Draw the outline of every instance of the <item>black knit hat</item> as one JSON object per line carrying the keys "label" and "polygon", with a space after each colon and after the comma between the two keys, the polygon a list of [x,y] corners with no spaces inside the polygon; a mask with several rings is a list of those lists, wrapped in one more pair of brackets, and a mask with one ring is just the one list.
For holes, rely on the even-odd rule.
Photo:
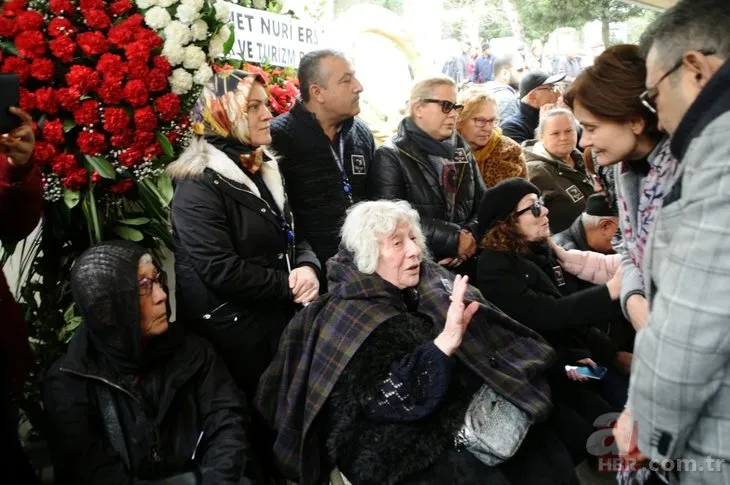
{"label": "black knit hat", "polygon": [[585,213],[592,216],[605,217],[617,217],[618,215],[617,210],[611,208],[609,204],[608,199],[604,193],[596,193],[587,198]]}
{"label": "black knit hat", "polygon": [[541,191],[534,185],[528,181],[522,178],[515,177],[501,181],[493,187],[488,189],[485,193],[480,204],[478,216],[480,238],[494,226],[507,219],[514,210],[521,199],[526,195],[533,193],[539,196]]}

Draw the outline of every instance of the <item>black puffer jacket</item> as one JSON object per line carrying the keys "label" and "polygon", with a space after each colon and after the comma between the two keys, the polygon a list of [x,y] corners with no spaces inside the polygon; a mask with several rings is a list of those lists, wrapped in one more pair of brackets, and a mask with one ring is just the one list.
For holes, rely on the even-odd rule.
{"label": "black puffer jacket", "polygon": [[[210,345],[194,336],[187,336],[169,358],[142,377],[122,376],[97,361],[97,355],[82,328],[73,339],[66,355],[50,368],[44,387],[44,404],[49,426],[49,439],[54,465],[55,484],[60,485],[92,485],[147,484],[195,468],[191,458],[195,449],[195,461],[203,473],[202,485],[220,484],[233,485],[251,483],[242,476],[248,454],[244,429],[244,406],[234,383],[223,364]],[[168,332],[182,331],[171,327]]]}
{"label": "black puffer jacket", "polygon": [[453,215],[447,214],[446,200],[435,169],[424,153],[419,149],[408,135],[404,126],[405,120],[400,125],[397,133],[393,139],[378,149],[368,177],[368,198],[373,200],[382,199],[399,199],[408,201],[420,214],[422,227],[428,246],[436,260],[457,256],[460,229],[467,229],[477,237],[477,216],[479,204],[486,189],[477,165],[471,153],[469,145],[457,134],[456,152],[461,151],[467,160],[456,176],[457,191]]}
{"label": "black puffer jacket", "polygon": [[294,313],[295,307],[288,281],[287,260],[292,268],[308,264],[318,270],[319,263],[308,245],[303,241],[293,246],[288,245],[280,214],[296,229],[287,204],[281,177],[275,159],[264,162],[260,167],[261,180],[271,194],[276,207],[272,207],[261,195],[261,190],[247,174],[227,155],[202,139],[196,139],[179,159],[168,167],[168,173],[177,181],[172,210],[173,233],[175,243],[176,299],[179,318],[213,343],[249,399],[254,396],[256,383],[275,353],[281,331]]}
{"label": "black puffer jacket", "polygon": [[[287,193],[297,225],[297,240],[310,243],[324,270],[327,260],[337,252],[339,241],[339,231],[350,203],[344,193],[341,173],[332,152],[330,141],[314,115],[299,100],[290,111],[271,121],[272,149],[276,152],[280,169],[286,183]],[[375,143],[369,128],[360,120],[353,118],[343,122],[340,128],[340,137],[344,138],[343,153],[343,166],[352,187],[353,203],[365,199],[367,173],[375,152]],[[339,143],[334,149],[339,152]]]}

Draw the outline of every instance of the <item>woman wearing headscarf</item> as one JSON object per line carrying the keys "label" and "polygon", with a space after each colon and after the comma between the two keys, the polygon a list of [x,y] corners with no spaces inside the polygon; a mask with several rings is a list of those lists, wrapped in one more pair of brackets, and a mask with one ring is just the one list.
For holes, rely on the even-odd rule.
{"label": "woman wearing headscarf", "polygon": [[116,241],[94,246],[78,258],[72,271],[71,284],[74,300],[83,319],[64,356],[52,366],[44,384],[44,401],[55,480],[57,485],[166,484],[240,485],[251,482],[244,477],[248,449],[244,426],[244,406],[237,388],[223,363],[208,343],[198,337],[186,335],[181,325],[168,322],[167,296],[161,271],[144,249],[131,243]]}
{"label": "woman wearing headscarf", "polygon": [[[262,378],[256,404],[278,432],[273,451],[285,475],[303,485],[320,484],[335,466],[353,485],[374,484],[413,485],[567,485],[577,483],[570,455],[557,435],[550,397],[544,373],[554,355],[550,346],[532,331],[501,313],[468,284],[468,277],[455,276],[429,258],[417,212],[405,201],[362,201],[351,208],[344,223],[340,253],[328,261],[328,293],[298,314],[287,327],[275,360]],[[499,460],[492,461],[469,445],[467,419],[475,401],[485,427],[474,433],[486,441],[496,438],[516,441]],[[521,426],[507,408],[529,415],[527,428]],[[494,391],[494,397],[484,401],[478,396],[485,387]]]}
{"label": "woman wearing headscarf", "polygon": [[401,122],[393,139],[378,149],[368,172],[368,199],[398,199],[408,201],[419,212],[428,248],[437,261],[463,274],[473,273],[477,243],[476,239],[477,211],[485,187],[469,145],[456,131],[457,118],[464,106],[457,104],[456,85],[452,79],[442,76],[425,79],[414,84],[410,98],[410,115]]}
{"label": "woman wearing headscarf", "polygon": [[[192,330],[209,339],[226,363],[234,378],[250,401],[254,396],[258,379],[273,358],[282,330],[294,313],[297,305],[310,302],[319,295],[319,261],[306,243],[295,244],[294,225],[276,160],[265,148],[271,140],[269,125],[271,119],[265,82],[261,77],[226,68],[217,73],[205,87],[194,110],[193,127],[196,134],[181,158],[169,166],[167,172],[176,182],[172,213],[173,233],[175,245],[176,297],[178,314]],[[253,422],[254,443],[262,457],[271,453],[255,415]]]}

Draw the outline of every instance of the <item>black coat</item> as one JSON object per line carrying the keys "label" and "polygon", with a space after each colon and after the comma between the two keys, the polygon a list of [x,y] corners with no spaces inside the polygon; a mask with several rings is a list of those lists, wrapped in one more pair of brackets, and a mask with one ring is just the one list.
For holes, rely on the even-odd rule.
{"label": "black coat", "polygon": [[478,229],[477,213],[481,199],[486,189],[478,167],[471,153],[470,147],[461,137],[457,135],[457,150],[461,149],[468,161],[457,176],[457,189],[455,205],[452,218],[447,212],[446,200],[435,169],[426,156],[408,135],[402,122],[394,138],[377,150],[368,178],[368,198],[373,200],[382,199],[399,199],[408,201],[420,214],[421,224],[428,247],[436,260],[457,256],[460,229],[468,229],[477,239]]}
{"label": "black coat", "polygon": [[535,138],[535,132],[539,124],[539,110],[525,103],[519,102],[519,112],[502,122],[501,126],[504,136],[510,138],[519,144]]}
{"label": "black coat", "polygon": [[256,383],[275,353],[281,332],[295,311],[292,292],[289,287],[287,260],[294,267],[308,265],[318,269],[319,263],[308,245],[302,242],[293,246],[288,244],[280,214],[297,230],[287,205],[281,178],[275,160],[264,161],[259,172],[277,207],[272,207],[260,194],[253,180],[228,156],[203,140],[194,140],[181,158],[168,168],[168,172],[177,182],[173,202],[172,217],[175,246],[176,296],[178,317],[211,341],[227,363],[234,377],[251,399],[254,395]]}
{"label": "black coat", "polygon": [[84,332],[79,330],[71,342],[67,354],[52,366],[44,384],[44,405],[49,429],[48,438],[54,465],[56,485],[90,485],[147,484],[166,477],[179,474],[194,465],[190,460],[195,449],[196,465],[203,472],[203,485],[223,484],[234,485],[249,483],[243,476],[248,454],[244,423],[245,407],[234,383],[222,362],[208,343],[194,336],[187,336],[169,357],[135,382],[134,377],[118,375],[99,362]]}
{"label": "black coat", "polygon": [[560,269],[560,276],[556,276],[559,266],[552,256],[545,258],[530,258],[520,255],[485,248],[480,255],[478,266],[477,285],[485,298],[496,305],[509,316],[543,335],[558,351],[557,365],[573,364],[578,360],[589,357],[603,361],[598,363],[611,364],[605,360],[612,357],[613,347],[607,339],[598,345],[590,345],[595,340],[586,333],[591,326],[605,329],[613,317],[616,303],[611,300],[606,285],[601,285],[581,290],[580,280]]}
{"label": "black coat", "polygon": [[[346,211],[350,204],[343,190],[342,176],[332,152],[330,141],[314,115],[299,100],[290,111],[271,121],[272,146],[277,155],[281,172],[286,182],[287,193],[297,225],[297,239],[310,243],[324,270],[326,261],[336,253],[339,245],[339,233]],[[367,173],[375,152],[375,143],[369,128],[360,120],[353,118],[342,123],[339,136],[344,139],[343,166],[352,187],[353,203],[365,199]],[[339,153],[339,143],[335,144],[334,150]]]}

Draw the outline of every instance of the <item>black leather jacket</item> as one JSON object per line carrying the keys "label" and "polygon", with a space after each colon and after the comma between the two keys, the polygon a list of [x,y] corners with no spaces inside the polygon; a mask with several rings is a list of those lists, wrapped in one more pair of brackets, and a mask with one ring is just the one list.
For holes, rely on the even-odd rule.
{"label": "black leather jacket", "polygon": [[368,198],[372,200],[383,199],[399,199],[408,201],[420,214],[422,226],[428,247],[436,260],[458,256],[459,230],[468,229],[478,240],[477,217],[479,204],[486,189],[469,145],[457,134],[457,150],[462,149],[468,161],[456,177],[457,191],[453,214],[447,214],[446,200],[436,172],[426,156],[409,137],[402,122],[395,137],[378,149],[370,169],[368,179]]}

